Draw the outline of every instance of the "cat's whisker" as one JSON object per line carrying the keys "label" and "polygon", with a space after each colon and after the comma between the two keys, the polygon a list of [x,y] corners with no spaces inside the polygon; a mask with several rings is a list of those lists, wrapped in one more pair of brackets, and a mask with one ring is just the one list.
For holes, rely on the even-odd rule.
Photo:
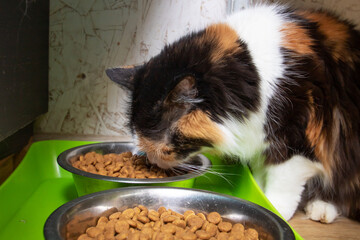
{"label": "cat's whisker", "polygon": [[[219,172],[215,169],[212,167],[208,167],[204,169],[207,173],[215,175],[220,177],[226,181],[231,187],[235,187],[234,186],[233,182],[229,180],[226,176],[236,176],[236,174],[234,173]],[[199,169],[199,166],[186,163],[178,166],[178,168],[179,168],[197,173],[199,174],[203,172]],[[204,177],[211,181],[211,179],[205,173]]]}

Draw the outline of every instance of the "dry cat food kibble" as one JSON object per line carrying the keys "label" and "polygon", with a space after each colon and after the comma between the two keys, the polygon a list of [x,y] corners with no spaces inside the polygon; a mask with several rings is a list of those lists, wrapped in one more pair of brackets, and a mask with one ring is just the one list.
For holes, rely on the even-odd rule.
{"label": "dry cat food kibble", "polygon": [[146,178],[162,178],[166,177],[175,176],[175,174],[167,172],[154,165],[150,166],[146,164],[146,157],[142,156],[134,155],[130,152],[126,152],[119,154],[112,153],[103,155],[95,152],[90,152],[83,155],[78,156],[72,163],[73,166],[81,170],[91,173],[114,177],[127,178],[137,178],[141,179]]}
{"label": "dry cat food kibble", "polygon": [[77,240],[123,240],[127,239],[132,240],[187,240],[208,239],[213,240],[217,239],[222,240],[258,240],[259,238],[257,230],[251,228],[245,229],[243,225],[239,223],[232,224],[232,223],[223,219],[218,212],[209,213],[206,217],[203,213],[195,213],[191,209],[181,214],[161,206],[157,211],[153,210],[149,210],[144,206],[140,205],[134,208],[129,208],[121,212],[116,212],[107,217],[101,216],[97,222],[97,225],[87,228],[85,233],[79,236]]}

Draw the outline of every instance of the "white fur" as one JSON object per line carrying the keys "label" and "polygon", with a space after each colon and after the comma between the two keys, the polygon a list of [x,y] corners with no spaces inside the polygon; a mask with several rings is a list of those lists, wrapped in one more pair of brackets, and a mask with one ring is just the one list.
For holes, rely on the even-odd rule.
{"label": "white fur", "polygon": [[315,200],[308,203],[307,204],[305,208],[306,215],[311,219],[315,221],[319,221],[325,223],[330,223],[334,221],[335,219],[339,214],[339,213],[337,209],[333,204],[325,202],[321,200]]}
{"label": "white fur", "polygon": [[276,89],[277,80],[282,77],[284,72],[283,59],[280,49],[281,39],[282,39],[281,28],[285,21],[283,16],[279,12],[282,7],[275,5],[264,5],[248,8],[230,16],[227,20],[227,24],[233,28],[238,34],[240,39],[246,43],[251,56],[257,69],[261,79],[260,86],[261,94],[262,110],[265,111],[267,107],[269,99],[273,96]]}
{"label": "white fur", "polygon": [[273,5],[267,6],[265,5],[243,10],[229,17],[226,22],[231,27],[236,31],[240,39],[246,43],[250,54],[256,67],[260,77],[260,94],[261,102],[260,109],[242,121],[235,118],[223,119],[224,123],[219,126],[225,137],[226,141],[220,146],[215,146],[221,151],[227,154],[236,155],[248,160],[251,156],[263,150],[267,147],[265,140],[264,126],[269,100],[273,97],[277,87],[277,80],[283,77],[284,68],[283,63],[283,57],[280,50],[281,36],[280,30],[285,20],[279,13],[280,7]]}
{"label": "white fur", "polygon": [[301,199],[301,194],[307,181],[308,180],[316,175],[324,174],[325,171],[323,167],[320,163],[314,162],[300,155],[295,155],[290,159],[280,164],[268,167],[267,171],[265,193],[267,197],[274,206],[286,220],[289,220],[294,214]]}
{"label": "white fur", "polygon": [[249,118],[241,122],[233,118],[227,119],[223,119],[224,123],[222,124],[218,124],[218,128],[222,131],[226,142],[220,146],[216,146],[219,150],[225,154],[238,156],[245,161],[253,157],[254,153],[264,150],[266,146],[264,142],[265,134],[263,130],[263,125],[264,117],[260,114],[250,114]]}

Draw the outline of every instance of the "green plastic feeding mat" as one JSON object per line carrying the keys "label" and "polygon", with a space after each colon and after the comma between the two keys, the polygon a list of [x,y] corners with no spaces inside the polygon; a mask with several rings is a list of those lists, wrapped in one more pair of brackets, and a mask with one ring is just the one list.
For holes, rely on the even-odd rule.
{"label": "green plastic feeding mat", "polygon": [[[14,172],[0,187],[0,239],[13,240],[13,239],[20,240],[44,239],[43,230],[45,222],[49,215],[56,209],[67,202],[72,200],[78,197],[76,189],[73,180],[72,174],[61,168],[57,163],[57,156],[62,152],[66,150],[77,146],[94,143],[95,142],[75,141],[66,141],[50,140],[33,143],[22,162]],[[278,214],[278,213],[267,199],[254,180],[248,168],[241,165],[228,165],[223,163],[221,159],[210,155],[205,155],[212,161],[212,169],[204,175],[196,179],[193,188],[201,189],[230,195],[250,201],[262,206]],[[295,231],[294,232],[296,239],[302,239]]]}

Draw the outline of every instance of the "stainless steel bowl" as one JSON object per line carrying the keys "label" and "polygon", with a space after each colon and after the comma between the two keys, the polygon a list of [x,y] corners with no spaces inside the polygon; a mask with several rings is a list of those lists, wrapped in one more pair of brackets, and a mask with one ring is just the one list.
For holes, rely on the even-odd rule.
{"label": "stainless steel bowl", "polygon": [[206,213],[217,211],[225,218],[231,221],[243,223],[247,227],[255,228],[259,233],[260,239],[273,240],[290,240],[295,239],[294,235],[290,227],[278,216],[263,207],[241,199],[208,191],[168,187],[127,187],[125,188],[113,189],[95,193],[84,196],[69,202],[61,206],[50,215],[45,224],[44,231],[45,239],[50,240],[71,239],[75,239],[80,235],[85,232],[86,228],[95,224],[99,216],[108,215],[114,212],[116,208],[121,211],[127,208],[141,204],[148,208],[157,210],[160,206],[164,206],[180,213],[190,210]]}
{"label": "stainless steel bowl", "polygon": [[91,193],[104,190],[115,188],[139,185],[171,186],[176,187],[192,187],[194,183],[194,179],[202,175],[210,168],[211,164],[208,158],[200,154],[191,159],[191,164],[197,165],[197,172],[190,172],[186,174],[165,178],[143,179],[126,178],[112,177],[89,173],[73,167],[71,161],[80,155],[93,151],[103,154],[114,153],[120,153],[129,151],[133,152],[135,148],[134,143],[112,142],[105,142],[103,143],[98,143],[85,145],[69,149],[63,152],[58,156],[57,161],[60,166],[66,170],[72,173],[77,191],[80,196]]}

